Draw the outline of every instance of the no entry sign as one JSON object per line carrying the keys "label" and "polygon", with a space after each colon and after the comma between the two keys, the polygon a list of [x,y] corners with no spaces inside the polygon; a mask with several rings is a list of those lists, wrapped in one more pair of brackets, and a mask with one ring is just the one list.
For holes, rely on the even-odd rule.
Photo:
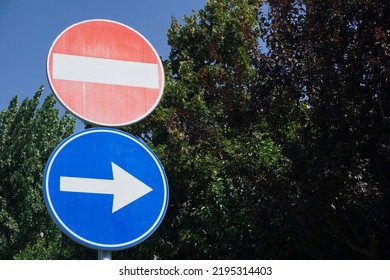
{"label": "no entry sign", "polygon": [[140,33],[129,27],[117,22],[106,20],[89,20],[72,25],[65,30],[56,38],[49,51],[47,62],[47,73],[49,82],[59,101],[73,114],[83,120],[90,123],[105,126],[118,127],[128,125],[137,122],[151,113],[159,102],[163,93],[164,83],[164,70],[159,56],[151,44]]}

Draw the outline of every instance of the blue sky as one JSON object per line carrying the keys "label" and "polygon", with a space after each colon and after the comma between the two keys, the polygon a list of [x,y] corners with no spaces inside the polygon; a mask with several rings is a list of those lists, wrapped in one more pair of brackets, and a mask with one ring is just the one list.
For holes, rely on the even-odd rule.
{"label": "blue sky", "polygon": [[19,104],[27,97],[31,98],[41,84],[45,88],[44,92],[45,96],[52,91],[46,77],[46,61],[49,49],[57,36],[70,25],[87,19],[107,19],[117,21],[127,25],[135,29],[148,39],[163,59],[168,57],[170,49],[167,43],[167,30],[170,25],[172,16],[180,20],[186,15],[190,15],[193,10],[197,11],[205,6],[207,0],[76,0],[0,0],[0,111],[8,107],[9,102],[15,95],[19,95]]}

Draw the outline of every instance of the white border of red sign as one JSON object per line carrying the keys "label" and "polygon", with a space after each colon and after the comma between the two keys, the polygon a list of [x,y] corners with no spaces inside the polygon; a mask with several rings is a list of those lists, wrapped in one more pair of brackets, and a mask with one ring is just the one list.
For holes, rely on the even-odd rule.
{"label": "white border of red sign", "polygon": [[[63,31],[59,34],[53,42],[49,50],[47,58],[47,76],[50,86],[58,101],[69,111],[75,116],[85,122],[95,125],[99,125],[107,127],[121,127],[136,123],[145,118],[155,110],[161,99],[164,91],[165,83],[165,77],[163,65],[159,55],[156,50],[150,42],[140,33],[136,30],[122,23],[116,21],[103,19],[91,19],[76,23],[68,27]],[[77,25],[94,21],[101,21],[114,23],[122,26],[132,31],[141,37],[150,47],[154,52],[157,58],[158,65],[161,69],[161,84],[158,97],[154,104],[150,108],[147,112],[132,120],[126,122],[120,123],[109,123],[99,122],[88,118],[76,112],[65,103],[57,92],[50,76],[49,70],[50,64],[50,57],[52,53],[53,48],[60,37],[70,29]]]}

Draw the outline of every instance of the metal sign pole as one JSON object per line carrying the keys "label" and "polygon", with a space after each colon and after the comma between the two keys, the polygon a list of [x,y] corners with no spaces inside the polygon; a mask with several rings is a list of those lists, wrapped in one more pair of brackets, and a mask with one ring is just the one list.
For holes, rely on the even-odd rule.
{"label": "metal sign pole", "polygon": [[103,250],[98,250],[98,260],[112,260],[112,253],[111,251]]}

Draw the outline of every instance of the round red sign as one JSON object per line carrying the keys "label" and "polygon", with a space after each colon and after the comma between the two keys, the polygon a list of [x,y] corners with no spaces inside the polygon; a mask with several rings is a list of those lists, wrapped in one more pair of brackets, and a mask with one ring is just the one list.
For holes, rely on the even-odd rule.
{"label": "round red sign", "polygon": [[134,29],[117,22],[106,20],[89,20],[72,25],[65,30],[56,38],[49,51],[47,62],[47,74],[50,85],[61,104],[77,117],[89,123],[105,126],[118,127],[134,123],[144,118],[154,110],[162,97],[164,85],[164,71],[160,58],[150,42]]}

